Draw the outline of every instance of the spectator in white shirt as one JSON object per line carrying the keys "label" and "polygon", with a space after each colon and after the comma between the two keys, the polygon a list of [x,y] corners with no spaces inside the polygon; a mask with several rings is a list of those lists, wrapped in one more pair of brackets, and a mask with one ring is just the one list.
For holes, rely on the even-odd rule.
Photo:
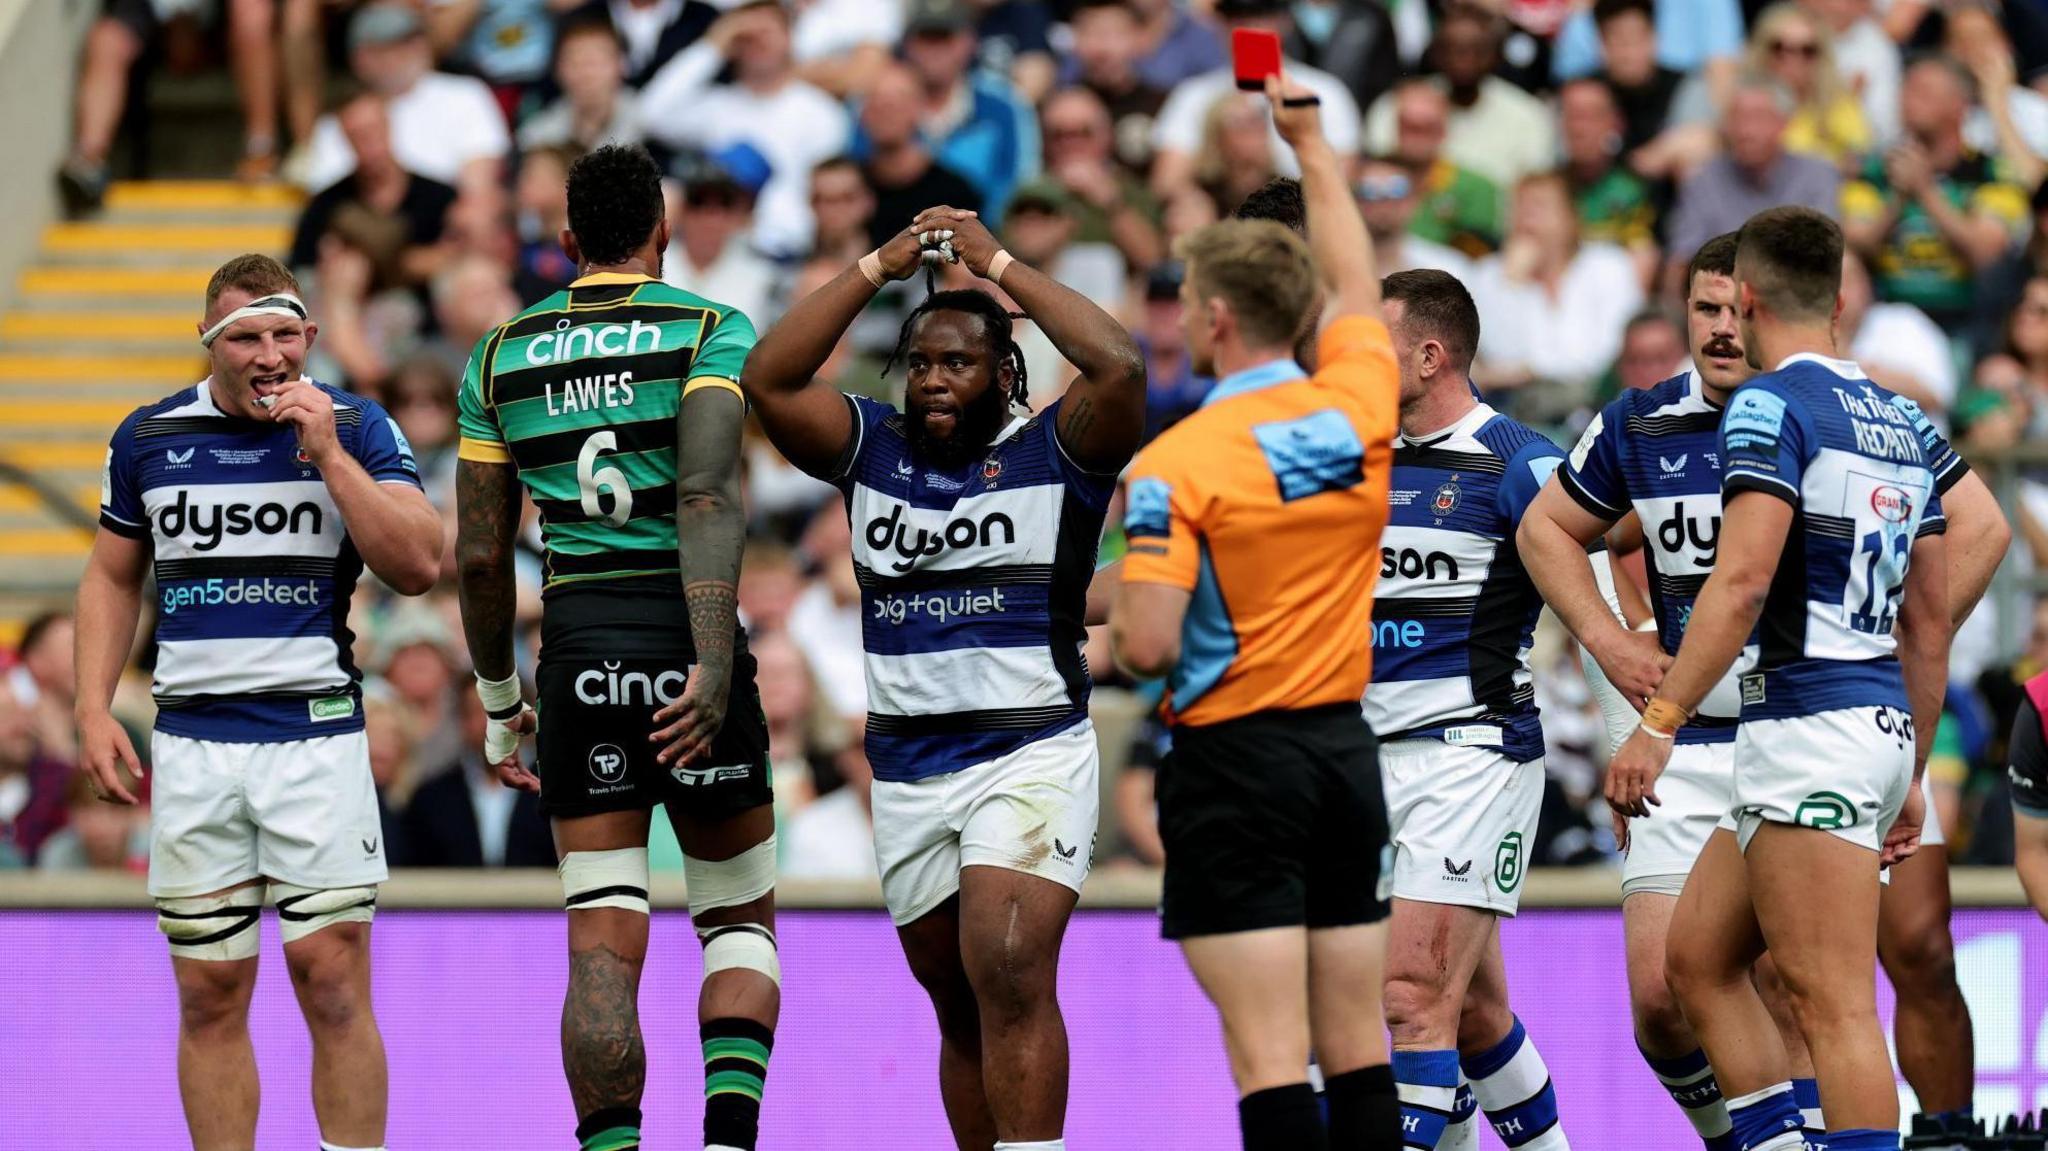
{"label": "spectator in white shirt", "polygon": [[624,44],[608,16],[601,12],[577,13],[565,19],[557,31],[552,74],[561,96],[520,125],[517,138],[521,150],[566,146],[584,152],[605,143],[634,144],[643,140],[636,95],[625,87],[627,65]]}
{"label": "spectator in white shirt", "polygon": [[1836,343],[1877,383],[1918,403],[1931,416],[1941,422],[1955,399],[1956,365],[1949,338],[1924,311],[1908,303],[1876,303],[1869,274],[1861,259],[1853,252],[1845,252]]}
{"label": "spectator in white shirt", "polygon": [[1515,404],[1518,417],[1540,423],[1563,416],[1590,401],[1592,385],[1616,358],[1628,319],[1641,307],[1645,295],[1633,261],[1625,250],[1613,244],[1580,242],[1578,217],[1565,178],[1551,172],[1522,179],[1511,197],[1508,235],[1499,254],[1480,261],[1470,286],[1485,322],[1473,376],[1484,390],[1523,389]]}
{"label": "spectator in white shirt", "polygon": [[600,14],[608,18],[618,32],[626,49],[628,86],[638,89],[672,58],[700,38],[718,17],[719,8],[698,0],[591,0],[575,15]]}
{"label": "spectator in white shirt", "polygon": [[[754,236],[757,248],[775,255],[796,255],[808,250],[814,222],[808,199],[810,169],[847,149],[850,127],[845,108],[821,90],[797,78],[792,50],[790,13],[776,0],[753,0],[721,17],[704,38],[670,61],[639,93],[643,122],[652,138],[666,145],[718,151],[745,143],[766,158],[770,174],[761,192]],[[714,85],[715,78],[729,66],[734,82]]]}
{"label": "spectator in white shirt", "polygon": [[681,192],[670,197],[671,242],[663,258],[662,277],[668,284],[733,307],[747,316],[760,329],[768,325],[776,278],[774,265],[753,248],[750,238],[754,222],[754,190],[760,185],[733,168],[743,168],[744,145],[737,154],[715,157],[692,153],[679,158]]}
{"label": "spectator in white shirt", "polygon": [[[479,79],[434,72],[432,54],[417,12],[403,3],[374,3],[358,11],[349,29],[349,60],[356,78],[388,101],[394,154],[404,169],[462,190],[498,182],[511,141],[504,117],[489,87]],[[319,191],[352,172],[356,158],[334,115],[323,116],[314,127],[304,185]]]}
{"label": "spectator in white shirt", "polygon": [[[1153,125],[1153,187],[1162,200],[1172,197],[1194,185],[1197,154],[1202,148],[1205,125],[1217,102],[1237,92],[1234,70],[1228,65],[1187,79],[1173,89]],[[1339,156],[1356,153],[1359,142],[1359,110],[1349,88],[1334,76],[1293,60],[1282,64],[1288,78],[1317,96],[1323,132]],[[1214,11],[1230,31],[1242,28],[1270,31],[1284,37],[1294,26],[1286,5],[1278,0],[1218,0]],[[1268,125],[1269,142],[1278,175],[1299,176],[1299,167],[1293,153]],[[1250,101],[1263,107],[1264,95],[1248,95]]]}
{"label": "spectator in white shirt", "polygon": [[862,95],[889,60],[904,35],[905,6],[895,0],[798,0],[794,5],[793,49],[801,78],[838,98],[850,99]]}
{"label": "spectator in white shirt", "polygon": [[[1453,6],[1443,16],[1430,52],[1452,107],[1443,155],[1459,166],[1507,188],[1526,175],[1549,168],[1557,155],[1552,114],[1541,100],[1492,73],[1499,64],[1505,26],[1500,18],[1477,7]],[[1383,154],[1394,150],[1396,133],[1395,92],[1376,100],[1366,118],[1365,135],[1368,150]]]}
{"label": "spectator in white shirt", "polygon": [[1364,222],[1372,239],[1376,264],[1385,273],[1416,269],[1441,270],[1469,284],[1474,266],[1462,252],[1408,232],[1419,205],[1419,187],[1406,167],[1391,159],[1370,156],[1362,159],[1354,192]]}

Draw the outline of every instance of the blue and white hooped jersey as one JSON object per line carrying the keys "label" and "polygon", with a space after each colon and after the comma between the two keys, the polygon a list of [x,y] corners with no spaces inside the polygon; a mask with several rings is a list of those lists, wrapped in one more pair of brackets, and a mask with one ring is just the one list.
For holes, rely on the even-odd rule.
{"label": "blue and white hooped jersey", "polygon": [[1744,491],[1766,492],[1792,504],[1795,516],[1761,616],[1759,670],[1742,677],[1743,720],[1785,719],[1852,707],[1908,707],[1893,632],[1915,538],[1946,530],[1936,481],[1944,462],[1930,451],[1929,425],[1916,407],[1868,380],[1855,363],[1802,353],[1737,389],[1722,422],[1725,499]]}
{"label": "blue and white hooped jersey", "polygon": [[[115,534],[151,542],[158,601],[156,695],[158,730],[182,737],[221,742],[279,742],[361,730],[363,719],[347,614],[362,564],[320,474],[300,453],[295,432],[288,425],[246,420],[220,411],[206,380],[127,416],[113,435],[103,473],[99,524]],[[420,485],[411,449],[394,421],[373,401],[319,384],[332,398],[341,446],[378,482]]]}
{"label": "blue and white hooped jersey", "polygon": [[865,744],[875,777],[885,781],[907,781],[956,772],[1071,728],[1086,719],[1090,679],[1082,652],[1086,595],[1116,477],[1087,472],[1069,458],[1055,437],[1058,402],[1031,419],[1014,419],[982,455],[955,470],[940,469],[914,457],[904,417],[889,405],[851,395],[856,437],[835,481],[846,497],[856,573],[862,590],[863,635],[869,707]]}
{"label": "blue and white hooped jersey", "polygon": [[1382,741],[1432,737],[1453,745],[1490,747],[1521,763],[1542,757],[1544,749],[1529,660],[1534,629],[1543,604],[1519,557],[1514,537],[1523,513],[1563,458],[1561,450],[1540,434],[1480,404],[1450,429],[1426,439],[1395,438],[1390,522],[1382,538],[1382,566],[1373,612],[1374,672],[1363,701],[1365,717]]}

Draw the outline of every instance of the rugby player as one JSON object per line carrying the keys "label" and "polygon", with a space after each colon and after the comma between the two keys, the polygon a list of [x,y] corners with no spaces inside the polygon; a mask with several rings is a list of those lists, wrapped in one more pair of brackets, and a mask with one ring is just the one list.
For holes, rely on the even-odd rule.
{"label": "rugby player", "polygon": [[[780,997],[773,917],[775,843],[765,724],[734,598],[745,527],[739,498],[739,446],[744,407],[737,381],[755,333],[746,315],[658,280],[668,238],[658,169],[643,149],[606,145],[571,166],[563,249],[579,267],[574,283],[487,334],[472,353],[461,389],[457,543],[464,627],[489,725],[485,753],[507,783],[537,792],[552,819],[569,923],[570,977],[562,1024],[563,1061],[585,1151],[639,1147],[645,1062],[636,1004],[649,930],[647,846],[652,806],[665,803],[682,850],[693,926],[704,950],[698,1012],[705,1070],[704,1140],[709,1149],[752,1151]],[[545,549],[536,772],[519,766],[518,740],[536,726],[514,666],[514,556],[522,486],[540,512]]]}
{"label": "rugby player", "polygon": [[2008,771],[2012,790],[2016,867],[2023,886],[2035,910],[2048,921],[2048,721],[2048,671],[2028,679],[2009,742]]}
{"label": "rugby player", "polygon": [[[1438,1148],[1447,1130],[1469,1122],[1476,1101],[1508,1148],[1568,1148],[1546,1065],[1510,1009],[1498,923],[1517,912],[1544,789],[1543,735],[1535,703],[1529,646],[1542,605],[1514,542],[1517,523],[1563,456],[1542,436],[1474,398],[1468,372],[1480,337],[1480,318],[1469,292],[1448,273],[1414,269],[1389,276],[1383,285],[1400,373],[1400,435],[1395,441],[1391,520],[1382,541],[1380,584],[1371,631],[1376,666],[1373,684],[1364,693],[1364,715],[1382,737],[1381,766],[1394,850],[1386,1009],[1408,1147]],[[1467,1144],[1466,1133],[1448,1132],[1453,1144]]]}
{"label": "rugby player", "polygon": [[383,1043],[371,1010],[369,928],[386,865],[347,611],[364,567],[396,591],[418,596],[438,578],[442,531],[403,434],[378,404],[304,378],[301,369],[317,334],[289,271],[268,256],[244,255],[225,263],[210,279],[198,332],[211,368],[206,380],[128,415],[113,435],[103,475],[99,527],[76,603],[76,694],[81,760],[100,798],[133,805],[142,766],[110,705],[138,623],[145,578],[154,573],[158,602],[149,888],[170,946],[180,1002],[179,1090],[197,1151],[229,1151],[255,1146],[259,1084],[246,1018],[257,975],[258,922],[267,887],[277,906],[287,968],[313,1040],[313,1100],[325,1151],[380,1148],[385,1138],[387,1075]]}
{"label": "rugby player", "polygon": [[[1874,1002],[1880,867],[1908,857],[1918,846],[1925,802],[1918,782],[1941,706],[1950,624],[1938,472],[1915,413],[1833,353],[1843,240],[1834,222],[1805,208],[1777,208],[1752,216],[1740,233],[1735,266],[1742,347],[1751,367],[1776,366],[1734,391],[1720,427],[1724,512],[1715,565],[1701,588],[1674,662],[1610,766],[1606,798],[1629,817],[1648,816],[1677,737],[1762,623],[1756,668],[1741,675],[1732,805],[1692,869],[1671,920],[1666,975],[1712,1064],[1739,1145],[1761,1151],[1804,1146],[1786,1055],[1748,972],[1768,946],[1816,1066],[1830,1149],[1899,1148],[1897,1099]],[[1826,914],[1815,913],[1815,891],[1827,893]]]}
{"label": "rugby player", "polygon": [[[1743,358],[1733,274],[1736,237],[1732,232],[1705,243],[1689,265],[1687,315],[1694,368],[1651,389],[1625,394],[1600,413],[1524,521],[1521,540],[1540,589],[1595,663],[1588,675],[1608,715],[1612,747],[1624,741],[1676,650],[1705,574],[1714,564],[1721,514],[1718,428],[1730,392],[1754,374]],[[1656,813],[1624,823],[1624,901],[1632,1011],[1639,1049],[1710,1147],[1728,1132],[1727,1112],[1694,1036],[1663,978],[1666,933],[1677,893],[1732,794],[1740,670],[1755,660],[1754,636],[1741,657],[1679,733]],[[1930,821],[1920,852],[1894,868],[1881,902],[1879,955],[1900,994],[1898,1041],[1901,1065],[1928,1113],[1968,1116],[1973,1045],[1968,1008],[1955,981],[1946,856],[1937,822]],[[1898,399],[1924,441],[1948,518],[1949,609],[1958,625],[1974,609],[2004,552],[2010,533],[1991,493],[1908,400]],[[1572,559],[1620,522],[1648,549],[1653,606],[1633,613],[1655,636],[1630,631],[1603,599],[1605,555],[1590,573]],[[1783,1030],[1809,1135],[1820,1137],[1819,1104],[1805,1047],[1794,1025]]]}
{"label": "rugby player", "polygon": [[[1143,436],[1144,361],[1124,328],[1085,297],[1008,255],[972,213],[939,206],[794,306],[755,348],[743,381],[769,439],[795,465],[840,487],[846,499],[862,596],[874,834],[884,898],[915,976],[933,1000],[941,1033],[940,1080],[947,1113],[960,1148],[1044,1151],[1061,1148],[1068,1075],[1066,1036],[1055,993],[1059,945],[1090,863],[1098,813],[1098,744],[1086,710],[1090,676],[1081,655],[1084,604],[1107,506],[1120,471]],[[906,319],[898,350],[908,372],[904,409],[840,393],[815,376],[837,341],[884,285],[948,255],[1010,296],[1080,374],[1035,417],[1024,410],[1028,380],[1006,308],[974,288],[934,293]]]}
{"label": "rugby player", "polygon": [[[1357,640],[1370,626],[1396,419],[1397,374],[1369,241],[1307,93],[1267,85],[1277,128],[1300,160],[1309,242],[1275,221],[1229,220],[1184,239],[1183,321],[1196,371],[1220,378],[1201,408],[1149,445],[1130,470],[1125,528],[1130,541],[1110,621],[1116,659],[1137,677],[1166,679],[1174,751],[1159,775],[1160,831],[1167,853],[1162,922],[1222,1017],[1247,1151],[1388,1148],[1400,1142],[1400,1122],[1377,997],[1386,904],[1375,888],[1387,831],[1373,736],[1357,706],[1371,672],[1372,652]],[[1309,376],[1292,353],[1326,290],[1317,372]],[[1306,1076],[1312,1046],[1324,1077],[1327,1121]]]}

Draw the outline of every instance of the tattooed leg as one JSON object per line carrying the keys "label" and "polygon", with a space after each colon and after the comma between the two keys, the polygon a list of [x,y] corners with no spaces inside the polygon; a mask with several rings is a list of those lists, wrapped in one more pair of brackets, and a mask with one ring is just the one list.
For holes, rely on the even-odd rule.
{"label": "tattooed leg", "polygon": [[[647,950],[649,920],[643,894],[637,907],[585,906],[568,912],[569,982],[561,1019],[563,1065],[579,1123],[577,1137],[586,1151],[611,1151],[639,1146],[640,1102],[646,1078],[646,1059],[637,1010],[637,992]],[[642,809],[555,820],[556,849],[566,860],[576,853],[615,852],[627,848],[645,848],[650,814]]]}

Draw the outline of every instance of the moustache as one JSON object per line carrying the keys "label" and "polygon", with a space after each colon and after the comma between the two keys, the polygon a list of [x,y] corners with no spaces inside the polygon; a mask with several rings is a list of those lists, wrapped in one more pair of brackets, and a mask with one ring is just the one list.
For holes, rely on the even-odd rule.
{"label": "moustache", "polygon": [[1724,338],[1716,338],[1708,343],[1702,350],[1704,355],[1725,358],[1741,358],[1743,354],[1741,349],[1731,340]]}

